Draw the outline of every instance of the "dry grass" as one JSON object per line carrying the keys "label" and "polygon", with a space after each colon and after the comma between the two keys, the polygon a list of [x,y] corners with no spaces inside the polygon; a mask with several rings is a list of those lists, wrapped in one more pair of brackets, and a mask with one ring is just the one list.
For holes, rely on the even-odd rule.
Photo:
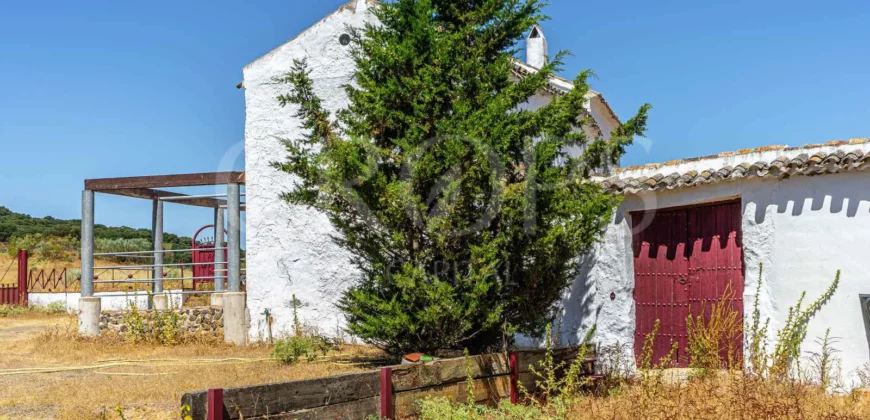
{"label": "dry grass", "polygon": [[[17,284],[17,271],[18,269],[17,258],[11,257],[6,252],[0,252],[0,284]],[[0,251],[2,251],[1,247]]]}
{"label": "dry grass", "polygon": [[[117,405],[123,406],[126,418],[177,418],[183,392],[219,387],[230,387],[300,379],[358,371],[366,367],[337,361],[324,361],[286,366],[279,365],[269,359],[270,348],[266,346],[235,347],[209,340],[200,340],[173,347],[129,343],[111,337],[85,341],[74,334],[75,318],[66,316],[35,315],[0,319],[0,390],[0,418],[49,418],[72,419],[101,418],[105,409],[107,418],[120,418],[111,410]],[[372,357],[378,355],[370,349],[346,346],[340,353],[347,355]],[[17,374],[23,368],[37,368],[56,372]]]}
{"label": "dry grass", "polygon": [[636,383],[612,390],[606,397],[590,396],[578,398],[567,417],[574,419],[612,419],[616,420],[657,419],[856,419],[870,419],[870,399],[862,394],[834,395],[825,392],[821,387],[790,382],[779,382],[748,377],[737,373],[717,375],[710,375],[677,385],[658,383],[654,385]]}

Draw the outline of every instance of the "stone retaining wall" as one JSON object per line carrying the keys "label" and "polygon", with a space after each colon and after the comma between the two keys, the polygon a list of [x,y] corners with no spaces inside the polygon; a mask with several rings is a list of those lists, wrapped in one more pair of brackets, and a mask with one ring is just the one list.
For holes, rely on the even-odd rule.
{"label": "stone retaining wall", "polygon": [[[223,312],[222,308],[210,307],[197,307],[193,308],[182,308],[172,310],[180,316],[179,323],[179,332],[183,334],[214,334],[221,333],[223,329]],[[113,332],[123,334],[127,333],[127,325],[125,325],[125,314],[129,313],[128,309],[119,311],[103,311],[100,316],[100,330]],[[138,310],[140,317],[147,323],[153,323],[153,316],[151,316],[151,310]]]}

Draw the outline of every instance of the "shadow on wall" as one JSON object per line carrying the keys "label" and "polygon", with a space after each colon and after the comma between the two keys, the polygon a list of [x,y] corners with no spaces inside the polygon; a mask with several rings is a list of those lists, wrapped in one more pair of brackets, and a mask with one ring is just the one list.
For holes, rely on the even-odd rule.
{"label": "shadow on wall", "polygon": [[[702,186],[695,195],[686,195],[689,199],[659,207],[658,210],[666,210],[673,207],[714,203],[741,197],[743,220],[747,219],[750,204],[754,207],[754,224],[765,224],[768,208],[781,215],[801,216],[806,212],[825,212],[831,214],[843,214],[851,219],[857,216],[862,202],[870,203],[870,188],[863,188],[864,179],[854,177],[859,176],[866,177],[866,174],[851,174],[846,174],[786,179],[772,183],[765,182],[742,188],[740,183],[728,184],[730,188],[712,191],[723,193],[719,195],[705,195]],[[656,214],[656,205],[663,201],[635,196],[626,200],[615,213],[615,224],[619,225],[625,222],[626,214],[631,214],[625,208],[645,208],[648,215],[639,222],[634,220],[632,226],[640,226],[641,230],[650,225]],[[675,247],[661,248],[664,244],[651,244],[650,253],[667,252],[667,259],[675,259],[677,251]],[[712,238],[704,238],[703,251],[708,251],[712,245]],[[719,238],[720,248],[726,246],[727,238]],[[637,243],[633,244],[634,255],[638,257],[639,247]],[[683,256],[689,256],[693,250],[687,246]],[[870,207],[865,213],[870,216]],[[826,200],[830,203],[826,210]],[[633,232],[635,237],[641,232]]]}
{"label": "shadow on wall", "polygon": [[593,325],[585,325],[583,320],[597,320],[603,305],[594,305],[595,288],[590,279],[590,274],[595,265],[594,255],[590,253],[581,257],[579,275],[569,290],[569,298],[563,301],[564,307],[562,313],[561,325],[559,327],[560,340],[562,345],[576,345]]}
{"label": "shadow on wall", "polygon": [[744,213],[748,203],[752,201],[755,205],[754,221],[758,224],[765,222],[766,210],[771,206],[775,206],[778,214],[786,214],[791,206],[790,215],[795,216],[800,216],[806,211],[818,212],[823,210],[826,200],[830,200],[829,214],[839,214],[845,212],[846,216],[852,218],[857,216],[859,208],[861,202],[870,202],[870,188],[854,188],[854,184],[838,182],[836,174],[822,177],[813,177],[800,180],[792,179],[779,182],[780,188],[774,189],[772,194],[756,194],[749,200],[744,200]]}
{"label": "shadow on wall", "polygon": [[[595,263],[594,252],[581,257],[579,274],[564,296],[560,303],[561,307],[552,326],[552,338],[557,346],[578,345],[587,332],[591,329],[601,310],[601,305],[595,306],[593,297],[595,290],[590,277],[590,273]],[[516,338],[516,345],[521,348],[540,348],[546,345],[544,337],[532,337],[520,334]]]}

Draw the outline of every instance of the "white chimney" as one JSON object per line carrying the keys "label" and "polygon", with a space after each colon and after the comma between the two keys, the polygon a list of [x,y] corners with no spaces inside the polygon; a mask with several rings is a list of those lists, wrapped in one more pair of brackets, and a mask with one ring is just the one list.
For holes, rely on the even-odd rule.
{"label": "white chimney", "polygon": [[548,61],[548,48],[546,39],[540,26],[535,24],[526,41],[526,63],[529,65],[539,69],[545,65]]}

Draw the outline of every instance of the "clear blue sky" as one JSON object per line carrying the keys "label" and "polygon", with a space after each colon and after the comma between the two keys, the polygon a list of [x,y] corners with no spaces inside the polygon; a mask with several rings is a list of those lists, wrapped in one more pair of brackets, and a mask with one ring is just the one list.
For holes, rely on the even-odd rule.
{"label": "clear blue sky", "polygon": [[[0,186],[0,205],[38,216],[78,218],[83,178],[243,169],[243,157],[237,153],[244,136],[244,93],[234,87],[242,79],[241,68],[336,9],[344,1],[162,1],[140,2],[96,1],[68,2],[51,1],[5,2],[0,8]],[[552,0],[544,27],[551,50],[571,49],[564,76],[571,78],[580,68],[593,68],[600,78],[593,83],[622,118],[631,115],[642,102],[653,103],[647,147],[633,146],[623,164],[654,162],[771,144],[801,144],[870,135],[870,1],[762,1],[697,2],[599,1]],[[148,227],[151,204],[146,201],[99,196],[97,204],[97,223]],[[187,210],[174,205],[167,210],[167,231],[188,234],[211,218],[209,210]],[[238,157],[222,165],[223,156]]]}

